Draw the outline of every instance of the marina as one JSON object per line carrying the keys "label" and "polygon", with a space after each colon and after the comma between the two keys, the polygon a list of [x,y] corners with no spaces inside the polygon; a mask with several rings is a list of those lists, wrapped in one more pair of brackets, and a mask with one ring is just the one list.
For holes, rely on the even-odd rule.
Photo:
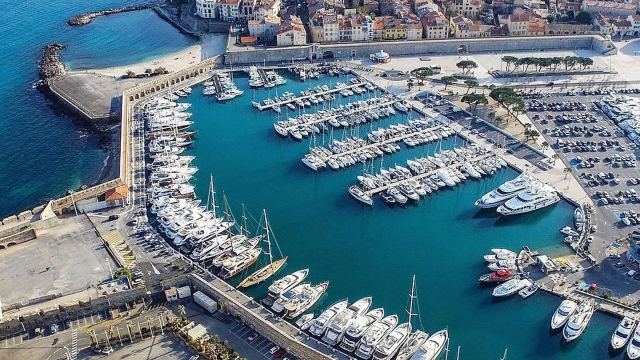
{"label": "marina", "polygon": [[[231,103],[229,111],[242,111],[241,109],[249,110],[247,119],[245,133],[250,134],[254,146],[259,145],[259,149],[268,149],[273,147],[275,141],[275,146],[283,146],[292,150],[287,152],[286,158],[277,157],[270,161],[270,166],[277,174],[279,168],[285,171],[295,164],[300,164],[295,154],[305,150],[308,145],[303,143],[284,144],[277,141],[277,137],[272,137],[264,136],[264,130],[273,133],[273,128],[269,127],[271,122],[267,121],[266,124],[261,119],[274,117],[273,113],[257,112],[250,113],[251,104],[242,105]],[[432,197],[427,203],[435,201],[446,201],[452,196],[460,196],[455,194],[461,192],[463,194],[470,190],[479,191],[479,193],[475,193],[467,202],[467,206],[474,207],[473,204],[475,200],[481,197],[484,193],[488,192],[510,178],[515,177],[515,172],[511,169],[507,168],[497,169],[493,177],[488,180],[482,180],[483,182],[490,181],[476,189],[481,184],[473,185],[468,184],[476,184],[476,182],[465,183],[464,187],[456,187],[457,191],[447,191],[440,193],[436,197]],[[287,270],[292,263],[293,269],[309,267],[315,279],[311,279],[311,283],[315,284],[326,280],[330,280],[330,287],[326,293],[327,298],[323,298],[316,306],[328,307],[331,303],[340,299],[339,296],[349,296],[349,294],[353,294],[351,290],[346,292],[339,290],[342,289],[350,288],[350,282],[341,281],[337,278],[329,276],[322,276],[318,278],[317,267],[320,263],[314,267],[313,265],[314,261],[310,259],[301,262],[293,257],[289,257]],[[563,246],[561,240],[558,236],[557,229],[561,228],[563,223],[567,223],[568,220],[562,220],[562,216],[558,216],[558,212],[568,214],[572,213],[571,206],[562,202],[552,208],[551,212],[557,215],[549,216],[549,210],[542,210],[546,215],[542,215],[543,213],[531,215],[525,215],[528,217],[533,216],[534,219],[547,219],[545,220],[555,219],[559,221],[554,231],[545,231],[547,225],[536,230],[538,235],[532,242],[540,244],[539,239],[548,239],[547,245],[542,247],[558,254],[562,253]],[[223,153],[227,153],[232,149],[241,153],[239,156],[253,158],[247,151],[242,151],[237,145],[227,142],[220,142],[211,136],[211,130],[204,131],[204,128],[211,128],[213,124],[208,124],[196,122],[193,127],[199,134],[199,141],[194,144],[190,154],[199,153],[196,157],[196,162],[202,156],[206,156],[206,154],[200,152],[199,148],[203,148],[203,144],[207,144],[207,152],[214,151]],[[444,140],[441,140],[439,144],[423,147],[410,148],[405,152],[397,152],[384,157],[384,162],[390,164],[402,162],[435,153],[444,149],[449,149],[462,146],[465,142],[455,136]],[[346,177],[339,172],[333,173],[325,173],[317,175],[322,178],[326,178],[334,185],[328,186],[321,183],[315,186],[322,190],[322,197],[331,196],[335,196],[341,199],[345,199],[344,190],[361,170],[347,170]],[[246,167],[244,160],[235,164],[242,164],[236,171],[232,171],[228,174],[224,174],[216,175],[216,183],[218,187],[223,186],[226,194],[233,194],[233,188],[240,185],[235,184],[228,176],[235,176],[233,173],[240,174],[247,170],[242,170],[243,167]],[[259,299],[265,294],[269,284],[264,285],[259,285],[246,291]],[[269,207],[270,211],[273,215],[270,218],[271,222],[283,222],[288,223],[292,220],[284,220],[278,214],[278,208],[285,205],[277,205],[273,208]],[[307,191],[302,192],[302,188],[295,186],[287,191],[294,196],[302,196],[302,199],[308,199]],[[305,180],[309,177],[304,175],[304,171],[294,173],[294,177],[298,179],[296,182],[308,183],[310,180],[312,184],[316,181],[312,178]],[[217,128],[216,132],[225,131],[231,131],[226,129],[231,129],[235,127],[230,123],[223,122]],[[195,181],[196,189],[203,188],[207,188],[205,180],[196,175]],[[298,84],[302,89],[315,87],[317,83],[313,83],[312,80],[308,80],[303,84]],[[203,105],[194,105],[189,109],[194,113],[194,117],[203,116],[198,114]],[[527,302],[544,300],[546,302],[550,302],[555,299],[536,295],[535,300],[527,299]],[[383,301],[385,309],[388,309],[387,303],[394,303],[394,301],[389,301],[388,297],[382,294],[373,296],[377,299],[381,296],[388,299]],[[265,199],[259,200],[264,197],[264,194],[253,193],[253,196],[258,202],[269,201]],[[334,254],[335,248],[329,250],[324,246],[320,246],[321,252],[328,254]],[[451,320],[444,320],[440,323],[442,328],[448,324],[451,332]],[[290,247],[293,246],[295,252],[296,246],[292,243],[288,242],[287,247],[287,253],[291,253]],[[260,168],[268,164],[260,164],[266,160],[263,156],[260,162],[254,164]],[[504,348],[500,349],[497,347],[491,352],[497,354],[501,354]],[[198,103],[197,92],[194,92],[196,98],[186,100],[194,103]],[[396,310],[393,312],[401,313],[400,303],[396,302]],[[236,76],[239,86],[242,87],[243,81],[240,76]],[[290,236],[294,238],[299,234],[285,230],[285,233],[290,233]],[[525,221],[519,217],[518,219],[510,220],[506,223]],[[282,244],[283,234],[279,229],[278,237]],[[358,277],[358,281],[366,283],[369,281],[362,277]],[[438,312],[427,312],[436,318],[439,317]],[[514,233],[510,233],[508,236],[504,236],[505,241],[513,237]],[[347,197],[347,200],[340,200],[343,206],[350,202]],[[286,86],[296,85],[296,83],[289,80]],[[326,222],[322,221],[316,225],[311,228],[316,228]],[[215,147],[216,150],[211,150],[210,144],[218,144]],[[305,238],[315,237],[310,233],[306,233]],[[335,233],[336,228],[331,227],[329,233]],[[503,230],[514,230],[515,228],[508,226]],[[244,191],[237,190],[242,194],[247,194],[246,187]],[[337,180],[344,185],[340,186],[335,185]],[[387,247],[383,245],[378,251],[383,251]],[[491,231],[500,230],[501,226],[497,228],[493,227]],[[318,310],[310,309],[313,313],[318,314]],[[506,311],[501,308],[505,305],[500,303],[501,311]],[[435,298],[430,300],[440,304]],[[459,342],[456,334],[454,341]],[[353,209],[353,206],[347,206],[347,209]],[[585,337],[591,337],[588,331]],[[448,213],[452,210],[445,210],[444,213]],[[327,231],[322,231],[321,234],[327,234]],[[392,214],[385,212],[387,217]],[[514,354],[517,354],[517,350],[513,349]],[[377,163],[383,159],[376,159]],[[411,216],[409,213],[402,216]],[[240,197],[245,201],[245,196]],[[416,212],[416,208],[410,212]],[[440,216],[452,216],[444,214]],[[315,214],[319,209],[313,211]],[[506,179],[505,174],[509,174]],[[359,239],[361,235],[355,237]],[[537,244],[535,248],[540,248]],[[309,213],[306,210],[304,214]],[[416,213],[422,213],[421,210]],[[437,328],[432,330],[436,332]],[[201,196],[205,196],[204,192]],[[332,234],[332,238],[336,236]],[[427,297],[432,298],[428,294]],[[494,235],[489,235],[493,238]],[[336,211],[341,212],[338,210],[331,210]],[[425,314],[423,309],[423,316]],[[215,163],[219,163],[217,160]],[[347,210],[350,212],[353,210]],[[198,185],[200,183],[203,185]],[[277,194],[272,195],[277,196]]]}

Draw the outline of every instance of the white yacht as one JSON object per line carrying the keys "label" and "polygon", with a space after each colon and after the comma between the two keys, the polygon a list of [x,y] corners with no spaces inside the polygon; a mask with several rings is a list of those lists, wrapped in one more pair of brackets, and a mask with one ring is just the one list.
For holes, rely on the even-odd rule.
{"label": "white yacht", "polygon": [[378,308],[370,311],[365,315],[358,316],[351,322],[340,344],[340,348],[348,352],[351,352],[355,350],[358,343],[367,330],[377,322],[379,322],[384,316],[384,308]]}
{"label": "white yacht", "polygon": [[624,317],[612,335],[611,340],[611,345],[613,349],[619,349],[625,346],[633,334],[637,325],[637,321],[634,319],[628,317]]}
{"label": "white yacht", "polygon": [[519,192],[517,196],[508,200],[497,209],[497,212],[503,215],[510,215],[526,213],[547,207],[560,201],[560,197],[554,189],[547,185],[541,184]]}
{"label": "white yacht", "polygon": [[356,185],[354,185],[349,187],[349,191],[350,195],[359,201],[365,204],[369,205],[373,205],[373,201],[372,198]]}
{"label": "white yacht", "polygon": [[506,249],[492,249],[495,250],[493,254],[484,255],[484,258],[486,262],[492,263],[497,262],[501,260],[515,260],[517,257],[517,253],[514,252]]}
{"label": "white yacht", "polygon": [[570,316],[574,314],[579,304],[571,300],[567,299],[561,302],[561,303],[554,313],[551,320],[551,328],[555,330],[565,325],[568,320]]}
{"label": "white yacht", "polygon": [[516,293],[520,290],[533,285],[531,281],[527,279],[519,279],[515,278],[517,279],[512,279],[496,287],[493,291],[492,295],[495,297],[506,297],[512,295]]}
{"label": "white yacht", "polygon": [[392,359],[407,339],[411,330],[411,326],[408,322],[402,324],[398,326],[390,333],[379,343],[376,346],[373,355],[373,359],[378,360],[383,360]]}
{"label": "white yacht", "polygon": [[448,330],[442,330],[437,332],[430,336],[428,340],[424,344],[409,360],[433,360],[437,359],[442,352],[446,345],[448,341]]}
{"label": "white yacht", "polygon": [[330,323],[322,339],[322,341],[332,346],[337,345],[342,339],[348,327],[355,317],[360,316],[367,312],[372,304],[372,297],[366,297],[357,301],[339,313]]}
{"label": "white yacht", "polygon": [[357,349],[355,353],[355,356],[361,359],[370,359],[373,354],[375,346],[394,329],[398,322],[398,318],[397,315],[390,315],[380,321],[375,323],[367,330],[358,343]]}
{"label": "white yacht", "polygon": [[444,182],[447,186],[454,186],[457,184],[454,180],[452,175],[448,169],[443,168],[436,170],[436,174],[437,178]]}
{"label": "white yacht", "polygon": [[295,272],[273,282],[269,287],[267,291],[267,295],[262,301],[266,306],[271,306],[276,299],[284,292],[293,288],[302,282],[307,276],[309,272],[309,269],[303,269]]}
{"label": "white yacht", "polygon": [[285,304],[284,308],[286,312],[286,317],[290,319],[296,318],[313,306],[325,292],[329,285],[328,281],[315,286],[307,285],[302,287],[302,290],[299,296]]}
{"label": "white yacht", "polygon": [[627,347],[627,357],[630,359],[636,359],[640,358],[640,326],[637,326],[635,331],[633,332],[633,336]]}
{"label": "white yacht", "polygon": [[509,260],[498,260],[497,262],[493,262],[488,265],[489,270],[493,271],[506,270],[516,270],[518,269],[514,258]]}
{"label": "white yacht", "polygon": [[406,342],[404,344],[400,349],[397,356],[396,355],[396,360],[408,360],[422,347],[429,337],[429,334],[421,330],[417,330],[409,335]]}
{"label": "white yacht", "polygon": [[514,197],[528,186],[532,179],[528,174],[524,173],[513,179],[504,183],[497,188],[486,194],[476,201],[475,205],[481,208],[487,208],[498,207],[508,200]]}
{"label": "white yacht", "polygon": [[339,313],[346,309],[348,304],[347,300],[343,300],[335,303],[331,306],[325,310],[315,319],[310,328],[309,331],[312,335],[317,336],[322,336],[325,332],[332,321]]}
{"label": "white yacht", "polygon": [[569,317],[569,319],[563,330],[563,337],[566,342],[572,341],[578,338],[583,333],[587,326],[595,310],[594,305],[588,301],[583,301],[578,307],[575,313]]}

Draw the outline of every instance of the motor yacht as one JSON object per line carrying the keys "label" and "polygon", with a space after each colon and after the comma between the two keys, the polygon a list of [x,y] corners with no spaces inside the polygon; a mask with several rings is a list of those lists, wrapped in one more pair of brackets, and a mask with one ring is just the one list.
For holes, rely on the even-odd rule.
{"label": "motor yacht", "polygon": [[578,307],[578,304],[572,300],[566,299],[561,302],[561,303],[554,313],[551,320],[551,329],[555,330],[560,328],[565,325],[569,318],[574,314]]}
{"label": "motor yacht", "polygon": [[361,188],[355,185],[353,185],[349,187],[349,192],[351,196],[362,203],[369,205],[373,205],[373,200],[370,195],[366,194]]}
{"label": "motor yacht", "polygon": [[616,329],[612,335],[611,340],[611,346],[614,350],[624,347],[633,336],[635,330],[637,325],[637,320],[633,319],[629,317],[624,317],[621,321]]}
{"label": "motor yacht", "polygon": [[531,281],[527,279],[522,279],[514,278],[498,286],[493,290],[492,295],[495,297],[506,297],[510,296],[527,287],[533,285]]}
{"label": "motor yacht", "polygon": [[314,286],[303,286],[300,295],[285,304],[284,309],[286,318],[293,319],[299,316],[313,306],[325,292],[329,285],[328,281]]}
{"label": "motor yacht", "polygon": [[497,208],[497,212],[503,215],[512,215],[526,213],[547,207],[560,201],[560,198],[556,191],[551,187],[540,183],[538,186],[534,186],[519,192],[515,197],[508,200]]}
{"label": "motor yacht", "polygon": [[633,331],[633,336],[629,342],[627,346],[627,357],[632,360],[640,358],[640,326],[636,326],[636,328],[634,332]]}
{"label": "motor yacht", "polygon": [[399,325],[381,341],[376,345],[373,355],[373,359],[378,360],[387,360],[393,358],[407,339],[409,334],[411,331],[411,326],[408,322]]}
{"label": "motor yacht", "polygon": [[276,299],[283,293],[295,287],[301,283],[307,276],[309,272],[309,269],[303,269],[287,275],[273,282],[268,288],[266,297],[261,301],[267,306],[271,306]]}
{"label": "motor yacht", "polygon": [[340,343],[339,347],[347,352],[351,352],[355,350],[358,343],[362,337],[371,326],[382,319],[384,315],[384,308],[378,308],[370,311],[367,314],[358,316],[350,323]]}
{"label": "motor yacht", "polygon": [[584,301],[580,303],[575,313],[569,317],[569,319],[563,329],[563,337],[566,342],[572,341],[580,337],[588,325],[595,310],[594,305],[588,301]]}
{"label": "motor yacht", "polygon": [[527,174],[524,173],[513,179],[504,183],[497,188],[486,194],[476,201],[475,205],[482,208],[488,208],[497,207],[514,197],[521,191],[525,189],[533,179]]}
{"label": "motor yacht", "polygon": [[482,283],[498,283],[507,281],[513,279],[515,275],[513,271],[505,269],[500,269],[500,270],[483,275],[478,279]]}
{"label": "motor yacht", "polygon": [[390,315],[375,323],[366,331],[358,343],[355,356],[361,359],[369,359],[372,357],[374,350],[378,343],[384,339],[396,326],[398,322],[398,318],[397,315]]}
{"label": "motor yacht", "polygon": [[232,277],[236,275],[256,262],[261,252],[261,248],[255,248],[241,254],[226,260],[225,261],[219,274],[222,279],[227,279]]}
{"label": "motor yacht", "polygon": [[365,297],[355,302],[340,312],[338,314],[331,322],[328,326],[326,331],[322,339],[322,341],[332,346],[338,345],[338,344],[342,339],[351,322],[357,317],[362,315],[368,311],[372,302],[372,297]]}
{"label": "motor yacht", "polygon": [[347,300],[342,300],[335,303],[321,313],[314,321],[311,326],[309,330],[310,334],[314,335],[319,337],[323,335],[334,318],[340,313],[347,308],[348,304]]}
{"label": "motor yacht", "polygon": [[398,352],[398,354],[395,359],[398,360],[407,360],[411,358],[425,343],[429,337],[429,334],[420,330],[418,330],[408,335],[407,340]]}
{"label": "motor yacht", "polygon": [[433,360],[437,359],[444,349],[447,344],[448,340],[448,330],[441,330],[431,335],[427,341],[423,345],[409,360]]}

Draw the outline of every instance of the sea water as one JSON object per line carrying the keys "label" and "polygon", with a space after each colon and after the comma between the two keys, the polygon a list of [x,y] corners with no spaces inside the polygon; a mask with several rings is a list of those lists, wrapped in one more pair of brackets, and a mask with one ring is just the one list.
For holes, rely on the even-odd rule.
{"label": "sea water", "polygon": [[[196,91],[189,98],[199,134],[191,152],[197,156],[196,164],[200,169],[196,181],[200,196],[206,198],[209,173],[214,175],[219,196],[224,191],[237,214],[241,201],[255,214],[266,208],[280,248],[289,258],[288,264],[276,277],[308,266],[310,282],[330,281],[329,290],[313,310],[317,314],[338,299],[373,296],[375,307],[383,306],[387,314],[396,313],[404,320],[411,275],[416,274],[422,326],[431,333],[447,326],[452,338],[452,358],[457,346],[461,346],[461,359],[497,359],[508,346],[510,359],[623,359],[622,355],[608,353],[608,340],[618,320],[598,312],[581,339],[563,346],[559,335],[549,333],[549,319],[561,299],[539,292],[525,301],[517,297],[494,303],[489,288],[478,288],[477,277],[487,271],[481,256],[493,247],[519,248],[522,244],[546,253],[559,255],[566,251],[557,230],[571,221],[571,207],[563,202],[536,213],[502,219],[490,211],[480,211],[472,205],[479,196],[518,174],[508,169],[480,181],[469,181],[452,189],[436,192],[412,206],[390,209],[377,200],[373,208],[364,207],[348,196],[346,189],[363,169],[357,166],[336,172],[328,170],[315,174],[299,161],[310,145],[308,140],[299,143],[277,137],[273,130],[274,113],[267,111],[259,113],[249,106],[254,95],[242,78],[236,80],[246,92],[242,97],[222,105]],[[46,99],[30,87],[37,78],[37,63],[42,45],[52,42],[64,42],[70,47],[62,53],[67,66],[82,68],[123,65],[165,54],[192,43],[176,31],[167,30],[165,23],[148,12],[130,13],[95,19],[91,24],[72,29],[64,22],[76,13],[135,3],[116,0],[37,2],[39,11],[34,11],[34,2],[0,2],[0,9],[8,20],[0,23],[0,53],[2,82],[0,86],[0,171],[1,215],[11,214],[63,193],[68,189],[96,181],[106,155],[97,147],[97,138],[73,124],[69,117],[53,113]],[[439,144],[432,144],[384,158],[385,166],[462,144],[461,139],[449,139]],[[316,82],[297,83],[291,79],[283,89],[301,90]],[[268,283],[248,290],[251,296],[262,297]],[[270,93],[259,89],[254,98],[262,99]]]}
{"label": "sea water", "polygon": [[[507,347],[510,359],[609,359],[608,340],[618,321],[606,315],[597,314],[580,340],[568,345],[562,344],[561,334],[550,334],[549,319],[562,299],[540,292],[525,300],[516,295],[504,301],[495,301],[491,295],[492,288],[479,288],[477,278],[488,271],[481,255],[496,247],[518,250],[524,245],[543,253],[556,256],[568,253],[558,230],[572,221],[573,206],[564,201],[548,208],[524,215],[501,217],[493,210],[480,210],[474,206],[475,200],[502,183],[517,176],[516,170],[504,169],[482,180],[469,180],[453,188],[437,191],[416,203],[402,207],[387,207],[377,197],[373,207],[362,205],[348,195],[347,189],[363,171],[363,165],[335,171],[328,169],[315,173],[299,161],[310,147],[323,143],[323,135],[297,142],[278,136],[272,128],[278,116],[271,110],[260,112],[250,104],[276,95],[275,89],[249,89],[247,76],[235,74],[234,82],[246,93],[224,104],[204,95],[200,86],[184,101],[190,102],[198,138],[188,153],[197,157],[193,164],[199,168],[194,180],[200,198],[206,199],[210,173],[213,176],[219,205],[223,193],[228,200],[238,222],[242,222],[240,211],[243,202],[255,219],[265,207],[279,247],[289,259],[286,266],[274,279],[303,268],[310,268],[309,282],[316,283],[329,280],[329,289],[312,310],[316,315],[336,301],[347,298],[352,302],[366,296],[373,296],[373,307],[384,307],[386,314],[398,314],[402,322],[407,320],[406,310],[412,275],[416,275],[420,318],[414,325],[422,325],[430,333],[447,327],[451,337],[452,359],[461,345],[461,359],[498,359]],[[366,166],[369,171],[404,163],[408,159],[465,144],[461,138],[453,137],[440,142],[410,149],[402,144],[402,151]],[[296,92],[322,84],[335,85],[336,81],[348,82],[348,78],[324,77],[302,83],[288,75],[288,83],[276,90]],[[399,114],[364,126],[357,132],[363,137],[370,129],[406,121],[406,116]],[[247,290],[248,295],[260,299],[271,281]],[[324,134],[324,141],[350,134],[334,130],[333,134]],[[298,114],[282,106],[281,120]],[[341,103],[363,98],[355,95],[346,100],[336,93]],[[236,284],[242,276],[231,281]]]}
{"label": "sea water", "polygon": [[62,53],[63,60],[70,69],[124,65],[177,51],[195,43],[195,39],[181,34],[150,10],[96,18],[90,24],[72,28],[65,23],[67,19],[79,13],[135,3],[141,1],[101,0],[66,0],[60,1],[13,2],[8,1],[0,2],[0,8],[5,20],[0,23],[0,78],[0,195],[0,218],[43,203],[83,184],[91,184],[97,180],[105,163],[106,153],[100,149],[98,137],[75,125],[70,117],[54,113],[47,99],[31,86],[38,78],[37,66],[43,45],[56,42],[69,46]]}

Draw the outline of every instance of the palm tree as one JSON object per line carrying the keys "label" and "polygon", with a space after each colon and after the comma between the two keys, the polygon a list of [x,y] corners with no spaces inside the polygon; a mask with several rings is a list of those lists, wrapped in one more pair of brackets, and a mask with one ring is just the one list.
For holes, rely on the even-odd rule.
{"label": "palm tree", "polygon": [[185,306],[181,304],[182,305],[178,305],[178,312],[180,316],[182,319],[186,319],[186,315],[187,315]]}
{"label": "palm tree", "polygon": [[548,147],[549,149],[549,145],[548,142],[544,141],[541,145],[542,150],[545,151]]}
{"label": "palm tree", "polygon": [[555,153],[552,156],[554,166],[556,162],[559,158],[559,155]]}
{"label": "palm tree", "polygon": [[572,170],[568,167],[566,167],[563,169],[564,175],[565,173],[564,179],[566,180],[568,175],[571,171]]}

